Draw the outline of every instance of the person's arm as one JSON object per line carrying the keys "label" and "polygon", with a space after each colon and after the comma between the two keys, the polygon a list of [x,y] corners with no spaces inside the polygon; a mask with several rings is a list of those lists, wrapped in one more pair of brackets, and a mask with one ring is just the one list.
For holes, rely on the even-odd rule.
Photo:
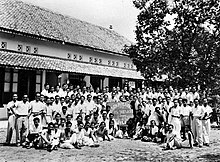
{"label": "person's arm", "polygon": [[41,138],[48,144],[52,144],[51,143],[48,139],[47,141],[46,135],[47,134],[44,133],[40,134]]}

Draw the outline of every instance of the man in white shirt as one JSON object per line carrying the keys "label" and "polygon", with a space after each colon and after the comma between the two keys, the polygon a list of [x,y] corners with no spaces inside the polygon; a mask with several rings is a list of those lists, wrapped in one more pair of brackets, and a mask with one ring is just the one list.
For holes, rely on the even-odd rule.
{"label": "man in white shirt", "polygon": [[40,93],[37,92],[35,98],[36,99],[30,102],[31,107],[30,112],[30,116],[29,120],[31,123],[29,124],[32,124],[34,116],[35,117],[39,117],[40,121],[41,125],[42,124],[42,120],[44,116],[46,107],[45,104],[40,101]]}
{"label": "man in white shirt", "polygon": [[47,96],[48,96],[50,85],[49,84],[45,84],[44,87],[45,87],[43,91],[41,93],[42,95]]}
{"label": "man in white shirt", "polygon": [[16,109],[15,107],[16,121],[16,144],[17,146],[24,145],[24,143],[28,134],[28,121],[29,111],[31,107],[29,102],[28,101],[28,96],[25,94],[23,97],[22,101],[18,102]]}
{"label": "man in white shirt", "polygon": [[186,139],[186,134],[187,128],[190,129],[190,118],[189,118],[191,111],[192,113],[192,109],[188,104],[187,106],[187,101],[186,99],[182,99],[183,105],[181,107],[181,113],[180,111],[181,117],[181,128],[182,126],[181,130],[183,133],[183,139]]}
{"label": "man in white shirt", "polygon": [[202,122],[202,126],[203,138],[204,144],[205,146],[209,146],[210,140],[210,129],[211,131],[210,119],[212,115],[213,110],[212,109],[208,104],[208,100],[206,98],[204,99],[203,100],[204,116],[203,115]]}
{"label": "man in white shirt", "polygon": [[194,100],[194,105],[192,109],[192,119],[193,117],[192,124],[192,131],[194,138],[195,146],[199,145],[199,147],[202,147],[203,146],[203,142],[202,125],[202,120],[201,120],[204,115],[204,109],[203,107],[199,105],[199,100],[197,99]]}
{"label": "man in white shirt", "polygon": [[5,145],[9,145],[10,144],[13,133],[13,131],[15,128],[15,114],[14,110],[16,106],[17,107],[18,100],[17,102],[18,97],[17,94],[13,94],[13,96],[12,101],[9,102],[6,107],[8,112],[8,121],[7,132],[6,141]]}

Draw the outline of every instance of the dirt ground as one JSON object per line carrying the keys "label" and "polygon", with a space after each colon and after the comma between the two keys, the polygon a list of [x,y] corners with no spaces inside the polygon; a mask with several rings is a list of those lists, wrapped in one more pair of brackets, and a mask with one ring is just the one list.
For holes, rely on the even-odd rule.
{"label": "dirt ground", "polygon": [[[200,148],[196,147],[192,149],[183,149],[163,151],[161,146],[157,144],[153,143],[146,143],[129,139],[117,139],[111,142],[105,141],[100,144],[100,147],[96,148],[83,147],[81,150],[75,150],[77,149],[69,150],[59,149],[58,151],[48,152],[44,150],[27,149],[19,147],[11,146],[0,146],[0,162],[7,161],[23,161],[38,161],[45,162],[43,161],[64,162],[72,161],[87,162],[116,161],[159,161],[163,162],[165,161],[169,162],[174,161],[211,161],[220,161],[220,130],[212,129],[211,134],[211,147],[206,147]],[[3,143],[5,141],[6,129],[0,129],[0,143]],[[14,136],[12,141],[14,143]]]}

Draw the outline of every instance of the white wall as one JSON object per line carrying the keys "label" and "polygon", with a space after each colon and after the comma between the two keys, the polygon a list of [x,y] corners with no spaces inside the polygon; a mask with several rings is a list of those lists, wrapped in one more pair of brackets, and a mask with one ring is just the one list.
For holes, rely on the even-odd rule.
{"label": "white wall", "polygon": [[115,64],[114,66],[116,66],[116,62],[118,62],[118,67],[124,68],[126,66],[127,69],[135,69],[135,67],[132,63],[131,59],[129,57],[120,55],[112,54],[105,52],[96,51],[91,49],[86,48],[72,45],[67,45],[53,42],[45,41],[27,37],[10,34],[0,32],[0,43],[3,42],[7,42],[7,49],[17,51],[17,48],[18,44],[22,45],[23,47],[23,52],[26,52],[26,46],[31,46],[31,53],[33,53],[34,46],[38,48],[38,54],[63,58],[67,58],[68,53],[70,53],[71,59],[73,59],[75,53],[77,55],[77,59],[79,62],[79,56],[81,56],[84,58],[80,61],[87,62],[89,62],[90,57],[92,57],[94,62],[94,58],[97,58],[99,63],[99,59],[102,59],[102,65],[108,65],[108,62],[110,59],[111,63],[111,67],[114,60]]}

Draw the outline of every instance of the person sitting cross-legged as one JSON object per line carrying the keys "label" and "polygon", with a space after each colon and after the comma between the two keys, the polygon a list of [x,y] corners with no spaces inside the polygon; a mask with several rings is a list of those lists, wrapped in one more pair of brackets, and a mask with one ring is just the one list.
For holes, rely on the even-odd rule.
{"label": "person sitting cross-legged", "polygon": [[193,146],[193,136],[191,132],[189,130],[188,133],[188,140],[186,140],[183,142],[182,143],[182,139],[178,137],[175,131],[174,132],[174,127],[171,123],[168,128],[168,132],[166,136],[165,149],[165,150],[183,148],[192,148]]}

